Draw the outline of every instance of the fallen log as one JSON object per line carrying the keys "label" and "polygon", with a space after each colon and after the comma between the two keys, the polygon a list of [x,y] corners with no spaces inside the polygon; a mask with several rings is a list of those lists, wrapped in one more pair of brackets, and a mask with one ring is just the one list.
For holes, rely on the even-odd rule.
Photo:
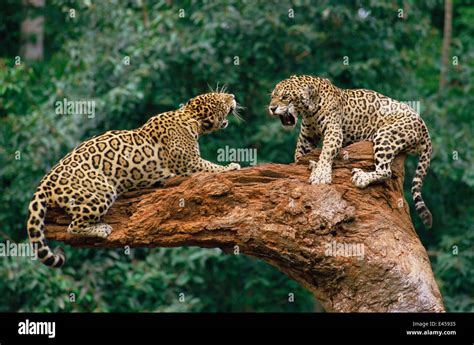
{"label": "fallen log", "polygon": [[442,298],[433,275],[427,253],[413,227],[403,189],[405,156],[401,155],[393,161],[393,178],[360,190],[351,183],[351,169],[357,167],[366,170],[374,170],[372,143],[362,142],[343,148],[334,163],[332,185],[309,185],[308,159],[317,160],[320,150],[314,151],[297,164],[265,164],[220,174],[199,173],[187,178],[173,178],[161,188],[140,190],[127,193],[118,199],[104,219],[115,229],[106,240],[80,238],[67,234],[66,229],[70,219],[61,209],[48,210],[46,230],[47,237],[78,247],[171,247],[184,246],[217,247],[227,252],[235,251],[259,258],[276,267],[311,291],[327,311],[358,312],[444,312]]}

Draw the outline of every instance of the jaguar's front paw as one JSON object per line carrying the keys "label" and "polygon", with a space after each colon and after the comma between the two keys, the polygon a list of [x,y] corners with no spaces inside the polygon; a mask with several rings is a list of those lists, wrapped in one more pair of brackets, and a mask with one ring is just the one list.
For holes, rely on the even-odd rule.
{"label": "jaguar's front paw", "polygon": [[368,174],[363,171],[363,170],[357,168],[353,168],[355,169],[352,169],[352,181],[354,185],[360,188],[365,188],[370,182]]}
{"label": "jaguar's front paw", "polygon": [[322,169],[318,167],[317,166],[312,172],[309,179],[310,184],[331,184],[332,180],[331,171],[331,169]]}
{"label": "jaguar's front paw", "polygon": [[239,164],[235,163],[229,163],[231,164],[227,165],[226,170],[230,171],[231,170],[240,170],[241,168],[241,166]]}

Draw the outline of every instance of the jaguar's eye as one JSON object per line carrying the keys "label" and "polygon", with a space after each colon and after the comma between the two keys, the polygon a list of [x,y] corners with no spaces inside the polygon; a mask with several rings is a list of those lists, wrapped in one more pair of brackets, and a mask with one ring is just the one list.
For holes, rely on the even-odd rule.
{"label": "jaguar's eye", "polygon": [[285,100],[289,98],[288,97],[287,95],[282,95],[281,98],[281,100]]}

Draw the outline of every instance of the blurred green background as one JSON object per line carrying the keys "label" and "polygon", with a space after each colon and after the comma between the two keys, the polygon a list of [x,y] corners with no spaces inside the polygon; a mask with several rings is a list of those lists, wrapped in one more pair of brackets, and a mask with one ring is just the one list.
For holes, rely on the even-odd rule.
{"label": "blurred green background", "polygon": [[[426,232],[415,213],[411,216],[417,231],[427,249],[448,311],[474,311],[474,166],[473,114],[474,8],[470,1],[453,1],[452,37],[444,87],[439,87],[444,18],[444,2],[439,0],[415,1],[139,1],[67,1],[51,0],[38,7],[24,5],[26,1],[2,0],[0,9],[0,239],[26,242],[27,205],[40,179],[59,159],[83,140],[110,129],[129,129],[141,125],[152,115],[175,108],[195,95],[209,91],[209,87],[225,84],[246,109],[242,113],[244,123],[233,119],[226,130],[200,138],[202,156],[216,162],[217,149],[228,145],[235,148],[257,148],[259,162],[291,162],[298,132],[283,131],[279,121],[268,117],[266,109],[272,88],[279,81],[293,74],[308,74],[328,77],[339,87],[372,89],[399,100],[420,102],[422,115],[430,130],[434,146],[432,165],[423,190],[424,199],[434,215],[434,227]],[[27,258],[2,257],[0,261],[0,311],[322,311],[321,307],[306,290],[269,265],[243,255],[227,255],[216,249],[180,248],[133,249],[129,256],[121,250],[73,249],[66,246],[67,262],[63,269],[53,270]],[[95,100],[96,117],[57,115],[53,103],[64,98],[71,100]],[[407,163],[406,198],[414,211],[409,189],[417,158],[410,158]],[[39,19],[43,40],[31,31],[28,19]],[[40,54],[28,58],[29,44],[41,49]]]}

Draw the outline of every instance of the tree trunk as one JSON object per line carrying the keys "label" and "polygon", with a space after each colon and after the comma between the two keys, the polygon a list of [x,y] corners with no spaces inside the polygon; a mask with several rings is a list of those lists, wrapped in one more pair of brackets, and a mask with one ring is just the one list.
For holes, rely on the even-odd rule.
{"label": "tree trunk", "polygon": [[442,298],[433,276],[428,256],[413,227],[409,213],[409,207],[403,196],[404,156],[398,156],[393,165],[393,177],[385,182],[373,185],[363,190],[356,188],[351,181],[351,168],[358,167],[367,170],[374,169],[372,143],[360,142],[342,149],[334,164],[332,185],[309,185],[308,159],[317,159],[321,150],[316,150],[296,165],[266,164],[220,174],[200,173],[188,178],[174,178],[161,188],[129,192],[120,198],[105,217],[105,221],[111,224],[114,230],[107,240],[83,239],[67,234],[66,229],[69,219],[60,209],[48,210],[46,234],[48,238],[61,241],[79,247],[169,247],[186,246],[217,247],[232,253],[238,251],[261,259],[276,267],[311,291],[327,311],[360,312],[375,312],[416,311],[437,312],[444,311]]}
{"label": "tree trunk", "polygon": [[45,0],[24,0],[23,5],[25,9],[26,17],[21,24],[21,34],[22,44],[20,53],[23,58],[28,61],[39,60],[43,60],[44,50],[44,16],[38,16],[34,18],[30,18],[30,7],[43,8],[45,4]]}
{"label": "tree trunk", "polygon": [[439,83],[439,92],[443,91],[446,85],[447,73],[449,69],[449,52],[451,43],[452,27],[452,0],[445,0],[445,5],[444,28],[442,50],[441,67]]}

